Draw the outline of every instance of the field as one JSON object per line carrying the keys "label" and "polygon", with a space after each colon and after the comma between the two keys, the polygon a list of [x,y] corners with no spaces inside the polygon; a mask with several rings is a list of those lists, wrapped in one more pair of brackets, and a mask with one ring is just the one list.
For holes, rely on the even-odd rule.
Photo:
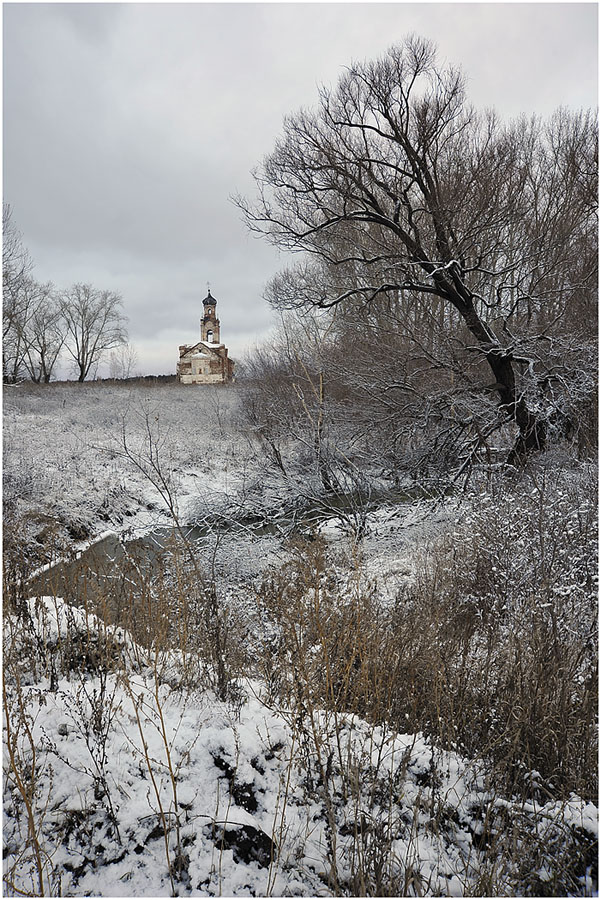
{"label": "field", "polygon": [[[463,490],[400,482],[383,471],[374,452],[360,474],[368,493],[328,498],[303,444],[292,437],[279,444],[280,466],[248,420],[244,386],[199,389],[167,384],[8,385],[4,392],[4,782],[5,890],[8,895],[189,896],[591,896],[597,891],[597,593],[596,466],[558,449],[541,454],[521,472],[482,464]],[[51,576],[70,567],[58,593]],[[97,543],[110,532],[114,545]]]}

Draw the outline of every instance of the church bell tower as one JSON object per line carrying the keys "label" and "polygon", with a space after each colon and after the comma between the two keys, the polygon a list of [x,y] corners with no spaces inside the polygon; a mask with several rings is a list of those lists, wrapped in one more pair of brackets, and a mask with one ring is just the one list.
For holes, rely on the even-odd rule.
{"label": "church bell tower", "polygon": [[220,344],[220,331],[219,320],[216,316],[216,300],[213,298],[209,288],[207,297],[203,301],[203,317],[201,320],[201,340],[210,343]]}

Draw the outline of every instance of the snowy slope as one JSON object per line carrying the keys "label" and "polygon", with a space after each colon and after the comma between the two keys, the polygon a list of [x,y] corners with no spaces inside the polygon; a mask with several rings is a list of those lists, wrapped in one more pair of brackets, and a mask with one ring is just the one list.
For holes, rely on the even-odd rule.
{"label": "snowy slope", "polygon": [[[397,894],[460,896],[473,891],[494,869],[490,849],[508,829],[537,863],[539,883],[551,882],[558,853],[592,842],[597,831],[595,807],[582,801],[517,803],[489,792],[484,770],[451,752],[440,751],[420,735],[404,735],[373,726],[352,715],[339,716],[315,709],[308,715],[265,705],[260,682],[241,683],[236,701],[219,702],[210,691],[191,689],[182,681],[184,665],[177,655],[163,656],[135,645],[123,629],[106,629],[92,617],[51,597],[30,602],[30,620],[47,653],[56,652],[60,641],[77,634],[95,637],[115,652],[114,665],[92,665],[90,655],[54,681],[38,676],[20,690],[30,729],[18,728],[17,691],[8,705],[15,732],[4,736],[25,770],[35,749],[36,761],[30,820],[14,778],[5,779],[5,870],[9,893],[38,893],[40,875],[28,825],[34,820],[45,892],[64,895],[125,896],[325,896],[337,892],[354,895],[374,877],[368,855],[382,855],[382,878]],[[521,859],[519,853],[495,874],[497,887],[514,884]],[[573,887],[591,891],[591,866],[573,877]]]}

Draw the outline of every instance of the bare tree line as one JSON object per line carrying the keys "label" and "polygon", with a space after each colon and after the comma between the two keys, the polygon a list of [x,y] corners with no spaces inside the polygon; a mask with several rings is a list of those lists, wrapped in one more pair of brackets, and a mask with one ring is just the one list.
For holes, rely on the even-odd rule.
{"label": "bare tree line", "polygon": [[111,359],[111,370],[120,373],[125,365],[134,365],[132,348],[123,350],[128,338],[122,297],[116,292],[98,289],[89,284],[75,284],[67,290],[60,290],[50,283],[40,283],[32,276],[33,262],[12,217],[12,210],[8,204],[3,204],[3,379],[5,383],[14,383],[26,377],[37,383],[49,383],[61,354],[71,360],[78,381],[82,382],[96,371],[99,362],[108,351],[115,351]]}

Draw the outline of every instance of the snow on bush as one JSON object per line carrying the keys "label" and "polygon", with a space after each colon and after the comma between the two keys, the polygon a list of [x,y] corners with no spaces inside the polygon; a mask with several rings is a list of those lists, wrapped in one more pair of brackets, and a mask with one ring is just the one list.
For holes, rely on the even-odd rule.
{"label": "snow on bush", "polygon": [[[30,602],[28,619],[40,653],[55,654],[58,643],[71,638],[81,651],[53,680],[40,674],[27,685],[19,676],[24,644],[13,617],[7,618],[5,638],[8,651],[5,728],[5,884],[8,893],[115,896],[224,895],[230,896],[343,895],[377,894],[459,896],[492,887],[499,893],[547,891],[583,895],[593,891],[597,808],[574,795],[565,801],[517,800],[497,794],[483,765],[439,748],[419,734],[402,734],[351,715],[320,709],[289,709],[266,703],[261,681],[240,683],[236,702],[220,702],[210,693],[176,682],[177,653],[166,659],[153,647],[137,647],[123,629],[113,629],[51,597]],[[86,635],[111,651],[90,656],[76,639]]]}
{"label": "snow on bush", "polygon": [[[298,447],[287,448],[289,476],[266,465],[252,437],[237,428],[237,391],[192,391],[175,386],[119,388],[94,384],[13,389],[5,406],[5,569],[10,590],[4,623],[5,888],[8,893],[121,896],[206,895],[589,895],[596,890],[595,700],[597,535],[594,472],[589,466],[543,456],[523,472],[486,470],[486,484],[442,504],[384,505],[360,517],[362,543],[345,544],[343,517],[334,515],[306,540],[284,541],[284,520],[320,489]],[[30,597],[32,570],[109,527],[118,531],[131,567],[108,558],[109,577],[129,585],[116,627],[92,613],[111,609],[110,589],[96,606],[92,596]],[[125,536],[167,522],[169,502],[181,522],[226,518],[240,527],[211,531],[205,544],[172,551],[171,568],[144,578],[144,617]],[[270,517],[273,531],[260,536],[244,526],[247,514]]]}

